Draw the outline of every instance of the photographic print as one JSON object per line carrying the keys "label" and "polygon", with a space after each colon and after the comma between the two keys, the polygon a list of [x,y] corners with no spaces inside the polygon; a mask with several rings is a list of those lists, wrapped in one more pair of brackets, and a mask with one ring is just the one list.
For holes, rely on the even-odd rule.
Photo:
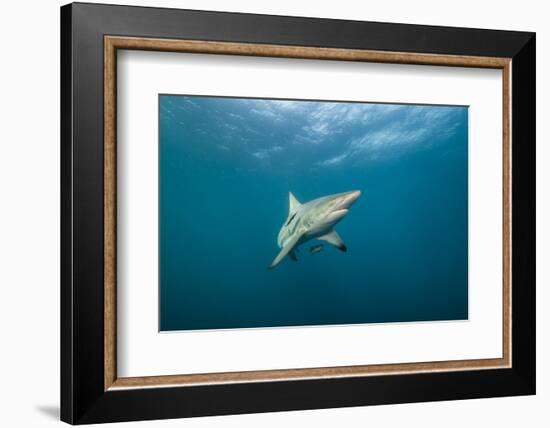
{"label": "photographic print", "polygon": [[169,331],[468,320],[468,106],[427,105],[285,99],[272,99],[163,94],[159,96],[159,330]]}

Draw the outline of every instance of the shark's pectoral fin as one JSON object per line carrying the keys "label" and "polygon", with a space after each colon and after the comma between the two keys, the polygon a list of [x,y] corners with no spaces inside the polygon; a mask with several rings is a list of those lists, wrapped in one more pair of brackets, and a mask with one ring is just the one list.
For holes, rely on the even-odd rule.
{"label": "shark's pectoral fin", "polygon": [[296,255],[296,251],[292,251],[289,253],[289,257],[294,261],[298,261],[298,259]]}
{"label": "shark's pectoral fin", "polygon": [[297,235],[287,242],[285,246],[281,249],[279,253],[273,261],[269,267],[269,269],[273,269],[284,257],[293,251],[296,245],[301,237],[301,235]]}
{"label": "shark's pectoral fin", "polygon": [[337,248],[342,251],[344,252],[348,251],[346,246],[341,238],[335,230],[333,230],[327,234],[324,235],[317,238],[317,239],[325,241],[329,243]]}

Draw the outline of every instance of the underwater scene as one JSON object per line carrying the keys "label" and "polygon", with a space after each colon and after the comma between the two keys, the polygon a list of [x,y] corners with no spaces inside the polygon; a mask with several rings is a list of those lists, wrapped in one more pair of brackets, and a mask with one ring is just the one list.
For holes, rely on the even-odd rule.
{"label": "underwater scene", "polygon": [[269,99],[160,94],[159,103],[159,331],[305,326],[424,321],[463,320],[468,319],[468,107],[462,106],[418,105],[382,103]]}

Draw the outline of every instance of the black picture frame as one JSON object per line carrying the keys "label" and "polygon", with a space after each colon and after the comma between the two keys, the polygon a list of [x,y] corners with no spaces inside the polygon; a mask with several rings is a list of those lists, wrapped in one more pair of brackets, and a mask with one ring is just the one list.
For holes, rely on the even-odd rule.
{"label": "black picture frame", "polygon": [[[535,37],[535,33],[275,16],[76,3],[61,7],[61,420],[76,424],[306,409],[535,394]],[[503,369],[476,370],[284,381],[278,381],[104,391],[104,152],[103,148],[104,128],[104,35],[358,49],[435,54],[504,57],[512,59],[512,243],[512,367]]]}

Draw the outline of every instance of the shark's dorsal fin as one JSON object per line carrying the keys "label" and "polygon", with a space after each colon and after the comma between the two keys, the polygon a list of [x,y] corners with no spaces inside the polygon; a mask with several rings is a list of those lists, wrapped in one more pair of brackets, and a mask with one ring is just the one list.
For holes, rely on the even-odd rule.
{"label": "shark's dorsal fin", "polygon": [[297,199],[293,194],[292,192],[289,192],[289,215],[296,212],[297,208],[301,205],[300,203]]}
{"label": "shark's dorsal fin", "polygon": [[325,235],[318,237],[317,239],[325,241],[329,243],[337,248],[342,251],[344,252],[348,251],[346,246],[341,238],[335,230],[332,230],[332,231]]}

